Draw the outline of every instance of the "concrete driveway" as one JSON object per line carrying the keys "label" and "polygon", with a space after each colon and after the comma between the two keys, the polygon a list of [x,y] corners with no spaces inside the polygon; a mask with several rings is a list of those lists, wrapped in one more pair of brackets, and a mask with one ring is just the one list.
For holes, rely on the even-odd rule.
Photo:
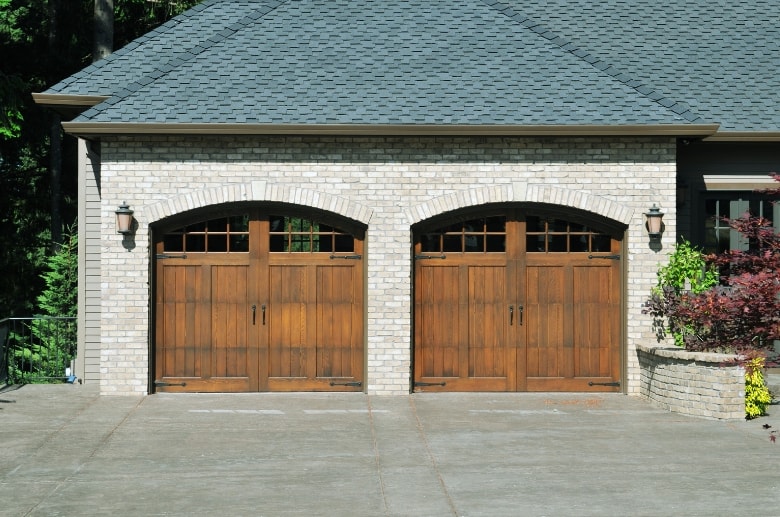
{"label": "concrete driveway", "polygon": [[652,407],[646,401],[621,395],[563,394],[423,394],[400,397],[371,397],[360,394],[155,395],[146,397],[101,397],[93,386],[60,385],[11,388],[0,392],[0,515],[18,516],[99,515],[126,516],[274,516],[297,515],[348,516],[448,516],[779,515],[780,443],[770,442],[770,431],[780,430],[780,406],[773,406],[771,416],[752,421],[709,421],[674,415]]}

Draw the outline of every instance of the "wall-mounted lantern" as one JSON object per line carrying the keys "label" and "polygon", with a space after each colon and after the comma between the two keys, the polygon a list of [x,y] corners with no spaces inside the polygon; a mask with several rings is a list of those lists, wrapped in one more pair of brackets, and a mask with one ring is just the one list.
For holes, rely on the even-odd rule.
{"label": "wall-mounted lantern", "polygon": [[663,230],[663,223],[662,221],[664,214],[654,203],[653,206],[644,214],[646,218],[646,227],[651,241],[660,241]]}
{"label": "wall-mounted lantern", "polygon": [[133,215],[133,210],[131,210],[126,202],[123,202],[115,212],[116,216],[116,229],[119,234],[127,235],[132,233]]}

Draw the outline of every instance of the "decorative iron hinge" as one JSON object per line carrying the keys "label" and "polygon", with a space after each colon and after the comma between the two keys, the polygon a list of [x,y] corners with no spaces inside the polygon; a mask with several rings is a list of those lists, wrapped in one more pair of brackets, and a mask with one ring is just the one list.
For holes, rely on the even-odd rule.
{"label": "decorative iron hinge", "polygon": [[429,382],[423,382],[415,381],[414,384],[415,387],[439,386],[446,386],[446,382],[433,383]]}
{"label": "decorative iron hinge", "polygon": [[185,387],[186,383],[185,382],[175,383],[171,383],[163,381],[159,381],[157,380],[153,382],[156,387],[161,387],[176,386]]}
{"label": "decorative iron hinge", "polygon": [[329,258],[332,259],[341,259],[356,260],[360,260],[363,256],[359,254],[349,255],[339,255],[331,254]]}
{"label": "decorative iron hinge", "polygon": [[618,387],[620,386],[620,382],[605,382],[603,383],[593,382],[592,381],[587,384],[590,386],[607,386]]}
{"label": "decorative iron hinge", "polygon": [[435,255],[416,255],[414,256],[415,260],[434,259],[446,259],[446,255],[442,254],[437,256]]}
{"label": "decorative iron hinge", "polygon": [[590,259],[601,259],[616,260],[620,260],[621,256],[619,254],[603,255],[592,255],[592,254],[587,257]]}
{"label": "decorative iron hinge", "polygon": [[342,382],[344,383],[335,382],[331,381],[329,386],[341,386],[356,387],[360,387],[362,386],[362,382],[358,381]]}
{"label": "decorative iron hinge", "polygon": [[175,255],[157,254],[155,258],[158,259],[183,259],[187,258],[187,254]]}

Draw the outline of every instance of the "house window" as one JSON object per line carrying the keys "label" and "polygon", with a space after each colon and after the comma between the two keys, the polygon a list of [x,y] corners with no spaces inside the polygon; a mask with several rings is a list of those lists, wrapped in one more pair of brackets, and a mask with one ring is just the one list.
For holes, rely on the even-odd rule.
{"label": "house window", "polygon": [[724,218],[733,219],[741,218],[746,212],[756,216],[761,216],[773,221],[774,228],[780,228],[780,205],[773,204],[767,196],[742,192],[717,192],[719,193],[706,195],[704,202],[704,228],[703,251],[707,253],[719,253],[730,250],[750,250],[750,242],[735,230],[729,227]]}

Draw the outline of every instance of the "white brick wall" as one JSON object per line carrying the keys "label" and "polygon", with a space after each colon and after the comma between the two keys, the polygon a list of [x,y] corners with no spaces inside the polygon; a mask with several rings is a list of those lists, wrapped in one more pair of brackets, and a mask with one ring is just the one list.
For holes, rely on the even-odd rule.
{"label": "white brick wall", "polygon": [[[635,344],[654,339],[649,318],[641,314],[641,306],[655,281],[656,266],[665,260],[675,240],[675,140],[651,138],[365,137],[144,137],[105,138],[102,149],[102,315],[101,386],[104,393],[141,393],[147,390],[149,355],[149,225],[165,217],[211,204],[248,200],[290,202],[331,211],[367,224],[367,390],[373,394],[396,394],[409,392],[411,341],[411,224],[462,207],[498,202],[540,202],[561,204],[595,212],[628,225],[624,254],[626,266],[626,374],[628,394],[638,393],[639,375]],[[642,214],[655,202],[666,212],[662,250],[650,250]],[[115,233],[113,212],[122,200],[130,203],[139,226],[133,238],[123,239]]]}

